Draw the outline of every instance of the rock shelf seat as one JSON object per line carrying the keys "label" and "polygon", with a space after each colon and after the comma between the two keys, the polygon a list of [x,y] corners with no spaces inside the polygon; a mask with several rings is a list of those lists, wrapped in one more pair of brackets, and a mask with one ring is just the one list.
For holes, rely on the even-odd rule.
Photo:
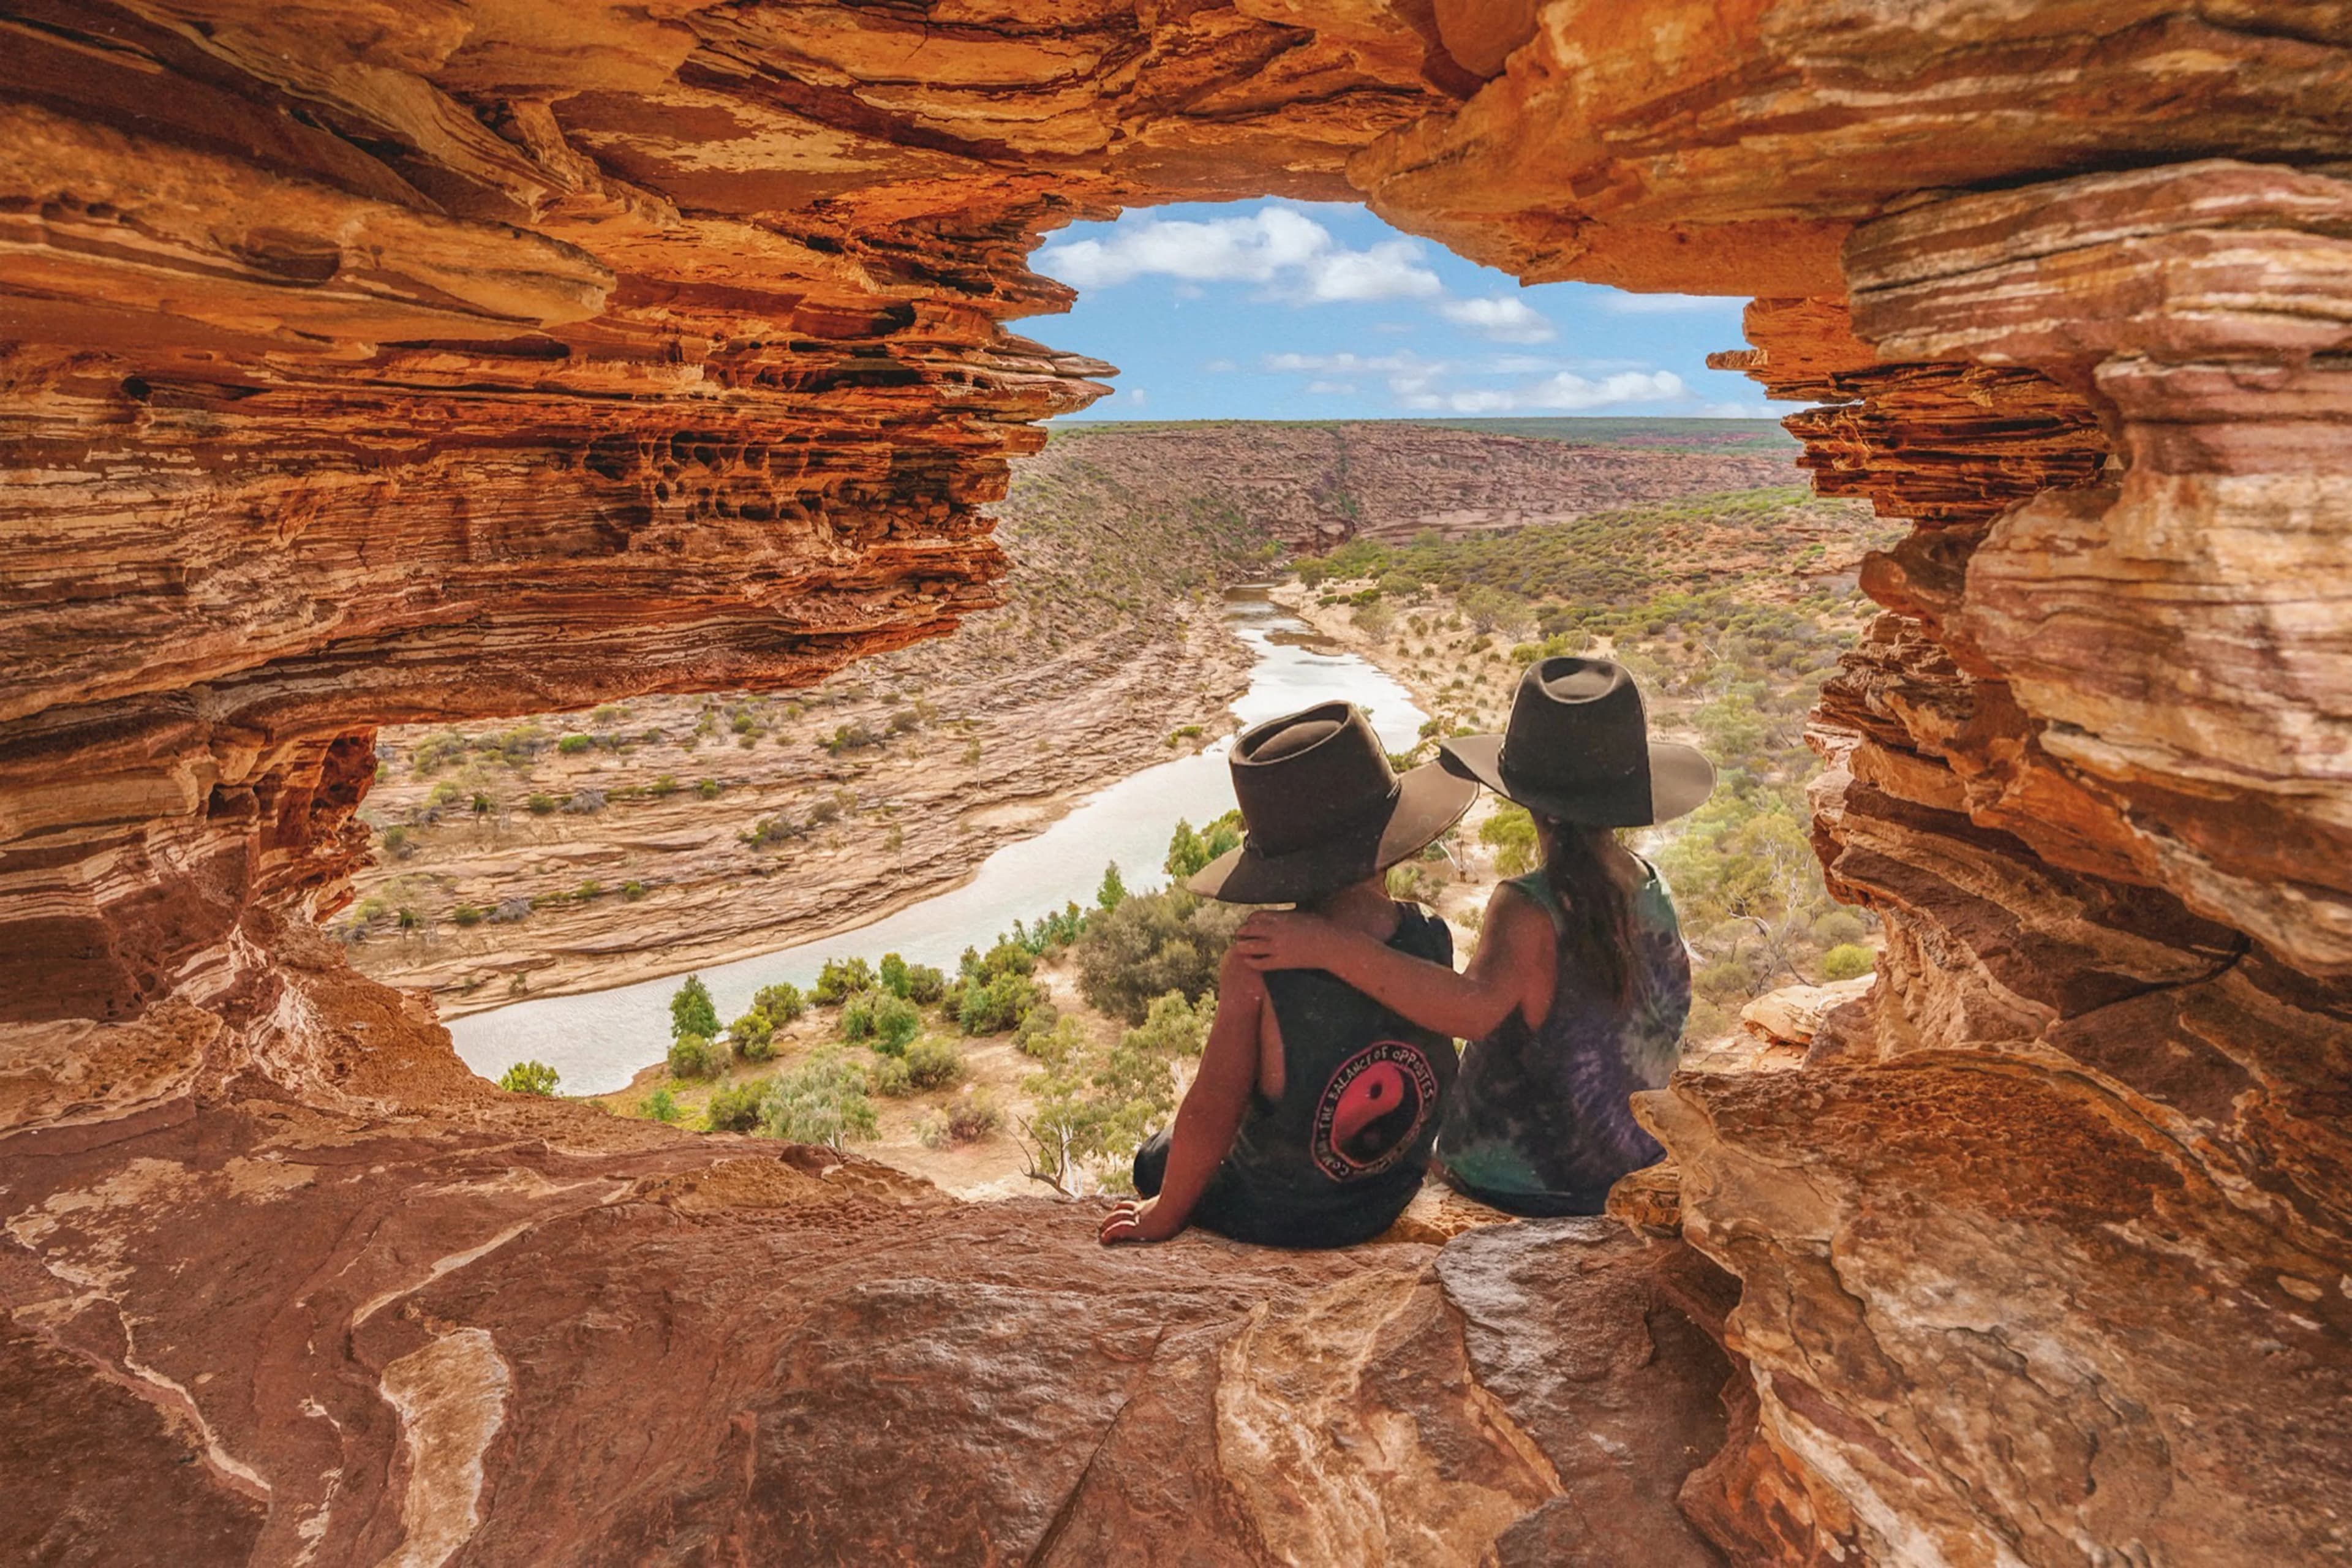
{"label": "rock shelf seat", "polygon": [[[0,1559],[132,1563],[976,1561],[2317,1564],[2352,1548],[2352,12],[2332,4],[1349,0],[602,4],[10,0],[0,17]],[[1266,195],[1347,200],[1519,277],[1751,298],[1739,367],[1788,401],[1816,484],[1914,526],[1864,577],[1884,613],[1821,696],[1815,838],[1836,889],[1886,919],[1877,980],[1742,1070],[1693,1070],[1640,1108],[1671,1152],[1604,1221],[1488,1228],[1340,1258],[1271,1257],[1195,1237],[1160,1253],[1099,1253],[1070,1208],[947,1206],[866,1166],[506,1098],[465,1073],[427,1007],[355,975],[313,923],[347,900],[379,724],[477,721],[656,692],[798,685],[992,605],[1004,564],[979,510],[1104,368],[1007,330],[1070,299],[1024,262],[1046,230],[1136,205]]]}

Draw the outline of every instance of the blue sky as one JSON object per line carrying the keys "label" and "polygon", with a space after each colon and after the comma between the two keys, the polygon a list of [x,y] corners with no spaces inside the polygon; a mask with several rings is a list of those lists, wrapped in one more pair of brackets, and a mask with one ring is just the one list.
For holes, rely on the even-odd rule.
{"label": "blue sky", "polygon": [[1574,282],[1522,289],[1513,279],[1391,228],[1360,205],[1265,200],[1136,210],[1111,223],[1079,223],[1050,236],[1031,264],[1081,290],[1069,315],[1033,319],[1023,329],[1042,341],[1119,365],[1115,394],[1071,418],[1081,420],[1623,415],[1781,417],[1745,376],[1705,369],[1708,351],[1740,347],[1740,300],[1638,295]]}

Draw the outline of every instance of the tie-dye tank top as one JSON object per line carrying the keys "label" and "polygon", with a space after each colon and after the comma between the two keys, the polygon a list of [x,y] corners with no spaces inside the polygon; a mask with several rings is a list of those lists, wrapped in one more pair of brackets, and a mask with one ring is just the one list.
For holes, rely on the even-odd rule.
{"label": "tie-dye tank top", "polygon": [[[1662,1157],[1663,1150],[1633,1118],[1628,1100],[1633,1092],[1663,1087],[1677,1064],[1691,994],[1688,959],[1671,898],[1656,869],[1644,861],[1644,879],[1634,893],[1634,1001],[1622,1005],[1580,967],[1570,943],[1559,939],[1554,998],[1541,1026],[1531,1030],[1517,1008],[1487,1036],[1465,1047],[1454,1090],[1446,1101],[1436,1156],[1450,1182],[1474,1197],[1526,1215],[1598,1214],[1615,1180]],[[1560,938],[1566,915],[1548,879],[1539,870],[1512,882],[1545,910]]]}

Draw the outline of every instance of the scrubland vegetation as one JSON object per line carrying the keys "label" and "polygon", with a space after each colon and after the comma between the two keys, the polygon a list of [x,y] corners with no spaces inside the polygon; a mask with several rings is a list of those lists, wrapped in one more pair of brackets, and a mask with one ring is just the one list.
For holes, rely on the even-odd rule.
{"label": "scrubland vegetation", "polygon": [[[1805,716],[1822,683],[1874,611],[1841,570],[1876,532],[1848,504],[1817,502],[1802,491],[1770,489],[1634,508],[1569,522],[1449,540],[1431,534],[1400,545],[1358,541],[1298,563],[1305,611],[1403,679],[1433,717],[1409,762],[1426,760],[1441,737],[1503,728],[1520,672],[1535,659],[1562,654],[1606,655],[1625,665],[1642,684],[1656,731],[1699,744],[1719,769],[1715,795],[1686,819],[1628,837],[1667,877],[1696,955],[1693,1040],[1725,1035],[1748,1000],[1776,985],[1849,978],[1870,971],[1874,919],[1831,900],[1811,844],[1806,787],[1821,765],[1803,740]],[[1532,868],[1535,835],[1523,811],[1502,804],[1488,808],[1477,833],[1504,876]]]}
{"label": "scrubland vegetation", "polygon": [[[1167,1123],[1206,1039],[1223,955],[1244,912],[1171,888],[1135,895],[1108,867],[1092,907],[1068,903],[966,950],[952,973],[890,953],[829,958],[806,991],[788,983],[763,987],[742,1015],[725,1026],[702,979],[689,975],[672,994],[666,1062],[628,1089],[596,1100],[623,1113],[710,1131],[747,1132],[842,1147],[875,1141],[892,1119],[911,1142],[930,1152],[994,1148],[993,1165],[1066,1194],[1126,1190],[1134,1149]],[[1179,880],[1239,840],[1237,815],[1204,826],[1176,825],[1162,868]],[[517,1064],[501,1082],[509,1089],[551,1094],[554,1076],[534,1064]]]}

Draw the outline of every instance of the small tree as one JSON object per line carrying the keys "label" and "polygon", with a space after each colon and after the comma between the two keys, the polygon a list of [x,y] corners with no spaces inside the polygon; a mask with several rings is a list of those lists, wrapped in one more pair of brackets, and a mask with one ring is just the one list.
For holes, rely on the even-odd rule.
{"label": "small tree", "polygon": [[878,989],[859,994],[844,1007],[839,1019],[839,1031],[844,1041],[866,1041],[875,1051],[893,1057],[903,1055],[910,1042],[922,1031],[922,1016],[915,1005],[887,991]]}
{"label": "small tree", "polygon": [[707,1131],[714,1131],[750,1132],[761,1127],[762,1104],[771,1085],[768,1079],[758,1079],[723,1088],[713,1093],[706,1108],[705,1120]]}
{"label": "small tree", "polygon": [[761,1124],[772,1136],[793,1142],[824,1144],[838,1149],[853,1139],[875,1137],[879,1121],[866,1091],[865,1071],[845,1054],[836,1049],[821,1050],[777,1079],[761,1102]]}
{"label": "small tree", "polygon": [[507,1091],[545,1097],[554,1096],[560,1075],[553,1068],[534,1059],[512,1064],[499,1079],[499,1087]]}
{"label": "small tree", "polygon": [[709,990],[698,975],[689,975],[674,994],[670,1003],[673,1039],[694,1034],[709,1039],[720,1033],[719,1019]]}
{"label": "small tree", "polygon": [[772,1025],[781,1026],[796,1021],[804,1015],[807,1004],[799,988],[788,982],[761,988],[754,995],[753,1007],[767,1016]]}
{"label": "small tree", "polygon": [[1113,862],[1108,864],[1096,894],[1096,903],[1103,910],[1114,910],[1128,895],[1117,864]]}
{"label": "small tree", "polygon": [[1153,894],[1130,896],[1118,909],[1097,915],[1074,950],[1078,963],[1080,991],[1090,1005],[1134,1026],[1144,1022],[1152,1000],[1173,989],[1194,998],[1213,995],[1226,949],[1246,911],[1240,907],[1208,901],[1177,886]]}
{"label": "small tree", "polygon": [[1507,879],[1518,876],[1536,868],[1540,858],[1540,847],[1531,814],[1515,804],[1504,803],[1479,828],[1479,841],[1496,850],[1496,872]]}
{"label": "small tree", "polygon": [[908,995],[909,977],[909,967],[901,954],[894,952],[884,954],[878,965],[878,977],[881,986],[894,995],[903,998]]}
{"label": "small tree", "polygon": [[743,1060],[750,1062],[766,1061],[773,1057],[773,1023],[767,1014],[755,1007],[736,1020],[729,1028],[729,1041],[735,1054]]}
{"label": "small tree", "polygon": [[811,999],[820,1005],[839,1005],[859,993],[872,989],[877,982],[870,964],[863,958],[824,961],[811,993]]}
{"label": "small tree", "polygon": [[1197,833],[1187,821],[1180,819],[1172,834],[1163,869],[1180,883],[1240,844],[1243,833],[1238,811],[1216,818]]}
{"label": "small tree", "polygon": [[679,1037],[669,1048],[666,1063],[672,1077],[681,1079],[692,1079],[716,1076],[721,1070],[723,1060],[721,1054],[708,1037],[693,1032]]}

